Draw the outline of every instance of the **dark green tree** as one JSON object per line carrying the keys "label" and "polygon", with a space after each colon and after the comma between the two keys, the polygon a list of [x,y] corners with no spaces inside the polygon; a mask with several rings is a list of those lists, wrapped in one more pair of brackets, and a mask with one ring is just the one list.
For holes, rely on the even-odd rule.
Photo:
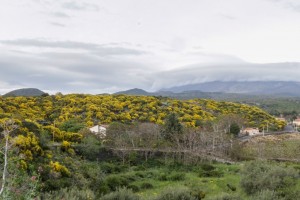
{"label": "dark green tree", "polygon": [[67,121],[66,121],[59,126],[59,129],[63,131],[72,132],[76,133],[80,130],[84,128],[86,126],[83,123],[76,119],[71,119]]}
{"label": "dark green tree", "polygon": [[178,118],[176,114],[174,113],[170,113],[166,118],[164,124],[162,128],[162,135],[164,138],[165,139],[172,139],[172,136],[183,133],[183,127]]}
{"label": "dark green tree", "polygon": [[230,126],[230,133],[236,136],[240,133],[240,128],[238,124],[234,122],[234,124],[233,122]]}

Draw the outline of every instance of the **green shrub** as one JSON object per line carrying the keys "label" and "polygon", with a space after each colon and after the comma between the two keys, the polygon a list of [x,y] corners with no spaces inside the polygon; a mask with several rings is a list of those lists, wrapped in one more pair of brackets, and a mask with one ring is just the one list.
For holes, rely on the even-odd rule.
{"label": "green shrub", "polygon": [[205,164],[203,164],[200,166],[202,170],[206,171],[210,171],[215,170],[215,167],[212,165],[204,163]]}
{"label": "green shrub", "polygon": [[185,180],[185,173],[179,172],[173,172],[175,171],[172,172],[168,174],[164,172],[157,175],[156,174],[156,179],[160,181],[181,181]]}
{"label": "green shrub", "polygon": [[142,171],[146,170],[146,167],[142,165],[137,165],[139,166],[136,166],[132,169],[135,171]]}
{"label": "green shrub", "polygon": [[213,170],[211,171],[200,171],[199,173],[199,177],[221,177],[223,176],[223,172],[217,171],[218,170]]}
{"label": "green shrub", "polygon": [[261,190],[263,191],[260,191],[253,196],[252,198],[256,200],[279,200],[279,199],[275,191],[265,190]]}
{"label": "green shrub", "polygon": [[117,173],[121,172],[121,169],[117,166],[116,165],[111,163],[110,163],[105,162],[101,163],[101,169],[103,172],[108,174],[113,173]]}
{"label": "green shrub", "polygon": [[168,189],[164,191],[157,197],[153,200],[196,200],[196,197],[193,197],[188,189],[184,188],[168,188]]}
{"label": "green shrub", "polygon": [[202,164],[198,170],[199,177],[221,177],[223,176],[223,172],[220,171],[216,169],[213,165],[204,163],[205,164]]}
{"label": "green shrub", "polygon": [[81,143],[79,143],[76,147],[77,152],[85,158],[89,160],[95,160],[99,157],[99,153],[101,148],[101,144],[98,138],[94,135],[87,135],[82,139]]}
{"label": "green shrub", "polygon": [[168,180],[167,175],[166,173],[160,173],[157,178],[159,181],[167,181]]}
{"label": "green shrub", "polygon": [[100,200],[138,200],[140,199],[139,196],[135,195],[132,191],[125,188],[119,188],[118,190],[112,193],[106,195],[100,198]]}
{"label": "green shrub", "polygon": [[209,200],[243,200],[240,196],[236,195],[234,195],[225,193],[223,194],[222,194],[218,196],[207,199]]}
{"label": "green shrub", "polygon": [[228,185],[226,185],[228,189],[230,189],[232,191],[236,191],[236,187],[235,186],[228,183],[226,184]]}
{"label": "green shrub", "polygon": [[204,199],[206,195],[205,192],[199,189],[194,189],[191,191],[191,195],[197,199],[198,200]]}
{"label": "green shrub", "polygon": [[95,199],[95,195],[92,191],[88,189],[70,188],[64,188],[57,191],[47,193],[43,194],[38,198],[41,199],[61,200],[64,199],[81,200],[91,200]]}
{"label": "green shrub", "polygon": [[295,185],[298,174],[296,170],[290,167],[286,167],[278,165],[279,164],[273,165],[271,163],[260,161],[254,161],[246,164],[241,172],[241,186],[246,193],[251,195],[263,190],[280,191],[284,193],[285,190]]}
{"label": "green shrub", "polygon": [[108,176],[105,180],[105,182],[109,188],[113,191],[114,191],[118,188],[121,187],[128,186],[128,180],[125,178],[121,176],[115,175],[112,175]]}
{"label": "green shrub", "polygon": [[144,172],[137,171],[139,172],[135,172],[135,174],[137,177],[144,178],[146,177],[146,173]]}
{"label": "green shrub", "polygon": [[136,174],[127,174],[125,175],[120,175],[128,181],[128,182],[132,182],[137,180],[138,179],[139,179],[138,175],[137,177]]}
{"label": "green shrub", "polygon": [[70,178],[61,178],[57,179],[49,179],[43,183],[45,183],[43,190],[46,191],[58,190],[62,188],[70,187],[72,184],[72,179]]}
{"label": "green shrub", "polygon": [[167,177],[168,180],[173,181],[181,181],[185,180],[185,175],[186,174],[177,172],[173,172],[170,174],[171,175]]}
{"label": "green shrub", "polygon": [[128,189],[130,189],[134,192],[136,192],[140,191],[140,190],[139,186],[133,184],[129,184],[131,185],[128,185]]}
{"label": "green shrub", "polygon": [[154,187],[151,183],[147,182],[143,182],[141,185],[141,189],[150,189]]}

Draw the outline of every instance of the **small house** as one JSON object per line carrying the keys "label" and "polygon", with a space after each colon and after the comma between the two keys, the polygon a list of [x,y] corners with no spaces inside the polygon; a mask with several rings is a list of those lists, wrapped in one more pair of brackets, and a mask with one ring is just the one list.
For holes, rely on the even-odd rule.
{"label": "small house", "polygon": [[294,126],[300,127],[300,118],[298,118],[294,120],[293,123]]}
{"label": "small house", "polygon": [[106,134],[107,126],[103,125],[97,125],[88,129],[90,130],[90,131],[101,138],[107,137],[106,136]]}
{"label": "small house", "polygon": [[259,129],[257,128],[246,128],[241,131],[241,135],[247,135],[251,136],[259,134]]}

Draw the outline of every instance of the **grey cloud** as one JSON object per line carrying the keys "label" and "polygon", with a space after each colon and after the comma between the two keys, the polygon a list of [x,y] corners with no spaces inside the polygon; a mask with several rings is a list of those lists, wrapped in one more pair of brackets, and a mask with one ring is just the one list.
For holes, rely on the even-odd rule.
{"label": "grey cloud", "polygon": [[59,23],[54,22],[50,22],[51,25],[61,27],[66,27],[66,25]]}
{"label": "grey cloud", "polygon": [[66,9],[75,10],[83,10],[98,11],[99,9],[98,5],[94,4],[86,3],[79,3],[75,1],[68,1],[70,2],[66,2],[62,4],[62,7]]}
{"label": "grey cloud", "polygon": [[143,51],[135,49],[120,47],[113,47],[105,45],[100,45],[92,43],[75,42],[71,41],[48,41],[44,40],[28,39],[20,39],[16,40],[0,40],[0,43],[8,45],[20,46],[25,47],[41,47],[54,48],[75,49],[81,49],[89,51],[94,54],[97,55],[101,56],[116,55],[138,55],[147,54],[148,52]]}
{"label": "grey cloud", "polygon": [[[152,81],[144,72],[148,72],[152,70],[147,66],[137,62],[135,62],[120,58],[110,59],[102,58],[85,53],[45,53],[29,56],[21,54],[0,55],[0,68],[1,70],[0,79],[6,83],[5,87],[15,88],[16,85],[24,87],[36,87],[48,91],[75,92],[98,92],[114,92],[113,90],[120,90],[133,87],[138,83],[140,87],[147,88],[151,85]],[[2,88],[0,87],[0,93]]]}
{"label": "grey cloud", "polygon": [[36,87],[43,90],[52,91],[88,93],[114,92],[120,90],[138,87],[144,89],[153,91],[168,87],[212,81],[255,81],[268,80],[297,81],[300,74],[300,63],[281,63],[257,64],[242,62],[229,62],[226,64],[196,64],[187,66],[183,66],[179,69],[166,71],[158,71],[153,69],[146,63],[142,63],[118,56],[112,59],[108,57],[101,57],[86,53],[58,53],[49,52],[45,53],[33,54],[29,56],[20,53],[4,54],[0,54],[0,70],[1,68],[0,80],[5,83],[3,87],[8,87],[15,88],[15,86],[30,87]]}
{"label": "grey cloud", "polygon": [[292,9],[297,12],[300,12],[300,3],[293,3],[291,2],[286,4]]}
{"label": "grey cloud", "polygon": [[298,0],[267,0],[275,3],[281,3],[283,6],[288,8],[297,12],[300,12],[300,4]]}
{"label": "grey cloud", "polygon": [[214,81],[275,81],[273,80],[282,81],[298,81],[300,74],[300,63],[273,63],[265,64],[243,63],[230,63],[226,64],[197,64],[189,66],[182,67],[181,69],[162,72],[156,74],[157,77],[152,85],[152,89],[155,90],[166,87],[170,87],[183,85]]}
{"label": "grey cloud", "polygon": [[54,12],[50,13],[50,15],[60,18],[69,18],[71,17],[67,14],[63,12]]}

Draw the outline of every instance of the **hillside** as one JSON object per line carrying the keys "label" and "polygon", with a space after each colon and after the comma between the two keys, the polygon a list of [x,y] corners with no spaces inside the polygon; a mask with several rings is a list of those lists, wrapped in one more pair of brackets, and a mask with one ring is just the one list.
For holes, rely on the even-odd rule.
{"label": "hillside", "polygon": [[28,97],[32,96],[32,97],[36,96],[40,96],[46,93],[44,93],[44,92],[38,89],[34,88],[22,88],[24,89],[20,89],[14,90],[5,94],[5,95],[2,96],[7,97],[24,96]]}
{"label": "hillside", "polygon": [[173,112],[177,114],[181,122],[188,126],[197,126],[202,123],[212,121],[221,116],[231,114],[238,114],[242,118],[248,126],[264,127],[268,122],[275,129],[281,129],[283,125],[274,118],[259,108],[242,104],[227,102],[219,102],[212,100],[201,99],[189,100],[178,100],[161,97],[145,96],[111,95],[91,95],[71,94],[69,95],[60,95],[44,97],[31,97],[1,98],[0,107],[0,112],[2,117],[8,117],[12,115],[17,116],[20,120],[27,119],[43,121],[61,123],[70,119],[75,118],[84,122],[87,126],[91,126],[97,122],[108,124],[115,121],[126,122],[150,122],[162,124],[165,118],[169,113]]}
{"label": "hillside", "polygon": [[180,92],[160,91],[151,93],[140,89],[131,89],[133,90],[121,91],[114,94],[121,94],[143,96],[156,96],[167,97],[176,99],[185,100],[200,98],[210,99],[218,101],[227,101],[241,103],[256,106],[264,110],[273,115],[278,116],[283,115],[288,118],[292,118],[296,116],[300,113],[300,109],[299,105],[300,101],[300,97],[288,97],[277,95],[278,96],[270,95],[256,95],[237,93],[210,92],[205,92],[194,90]]}

